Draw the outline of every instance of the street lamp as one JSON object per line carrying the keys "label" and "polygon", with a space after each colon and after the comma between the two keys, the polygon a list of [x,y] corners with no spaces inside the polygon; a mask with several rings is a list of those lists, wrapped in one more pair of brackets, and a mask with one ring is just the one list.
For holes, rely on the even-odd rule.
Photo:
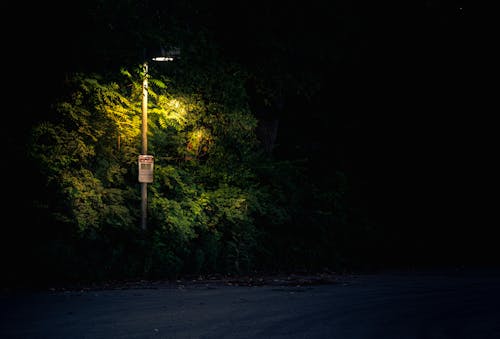
{"label": "street lamp", "polygon": [[[147,145],[148,115],[147,109],[148,101],[148,66],[147,57],[143,64],[143,74],[144,72],[142,90],[142,116],[141,139],[141,153],[138,158],[138,163],[139,171],[138,180],[141,184],[141,226],[143,230],[147,230],[147,184],[153,182],[153,177],[154,159],[152,155],[148,155]],[[181,54],[179,48],[168,49],[160,48],[160,50],[151,57],[151,60],[159,62],[172,61]]]}

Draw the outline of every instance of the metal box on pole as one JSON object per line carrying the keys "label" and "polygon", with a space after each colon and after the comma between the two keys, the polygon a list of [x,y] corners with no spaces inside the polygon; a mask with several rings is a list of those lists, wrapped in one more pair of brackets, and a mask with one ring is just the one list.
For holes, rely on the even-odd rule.
{"label": "metal box on pole", "polygon": [[152,183],[153,181],[154,159],[155,158],[151,155],[139,155],[138,158],[138,179],[140,183]]}

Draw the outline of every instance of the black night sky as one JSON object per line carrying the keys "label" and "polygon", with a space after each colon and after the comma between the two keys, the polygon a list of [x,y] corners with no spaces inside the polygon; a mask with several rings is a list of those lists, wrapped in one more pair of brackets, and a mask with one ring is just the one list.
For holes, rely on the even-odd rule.
{"label": "black night sky", "polygon": [[[412,2],[334,1],[234,1],[214,1],[144,1],[151,8],[158,7],[157,15],[173,14],[179,27],[196,30],[202,27],[208,31],[225,59],[239,63],[272,81],[275,77],[301,79],[304,88],[316,89],[312,96],[285,88],[282,100],[268,109],[261,108],[258,96],[252,104],[262,119],[280,119],[276,155],[285,159],[306,156],[310,159],[310,175],[330,175],[335,168],[347,172],[358,197],[356,203],[384,227],[388,249],[384,249],[388,263],[402,266],[415,264],[436,265],[496,264],[490,229],[481,210],[479,187],[482,177],[478,169],[481,155],[477,148],[477,122],[470,108],[474,55],[466,5],[460,0],[433,0]],[[44,119],[43,105],[48,105],[57,94],[66,72],[97,71],[121,66],[114,57],[122,53],[121,47],[134,36],[132,27],[136,13],[105,26],[96,9],[98,1],[76,1],[52,8],[45,4],[19,6],[11,11],[16,17],[15,34],[8,37],[14,47],[5,53],[24,51],[24,56],[4,65],[14,83],[5,90],[14,94],[14,106],[9,110],[15,124],[2,125],[13,158],[22,163],[23,141],[31,124]],[[29,201],[30,180],[19,183],[9,180],[8,190],[18,209],[20,201]],[[102,35],[108,35],[109,50],[103,47]],[[28,176],[36,168],[26,168]]]}

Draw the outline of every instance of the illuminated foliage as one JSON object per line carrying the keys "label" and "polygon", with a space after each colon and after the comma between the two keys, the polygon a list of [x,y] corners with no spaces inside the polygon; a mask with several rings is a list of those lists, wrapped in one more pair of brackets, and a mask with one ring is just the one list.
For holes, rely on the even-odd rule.
{"label": "illuminated foliage", "polygon": [[[294,267],[319,267],[334,262],[340,249],[335,243],[348,223],[345,216],[349,214],[340,173],[332,175],[329,182],[320,182],[305,170],[304,161],[278,161],[267,152],[256,134],[259,121],[250,106],[246,85],[254,76],[242,67],[222,59],[207,36],[200,34],[190,37],[189,51],[171,67],[163,65],[151,66],[148,75],[148,153],[154,156],[154,182],[148,185],[148,231],[143,233],[140,228],[140,190],[137,178],[137,157],[141,148],[142,66],[110,74],[78,74],[71,76],[65,84],[66,95],[59,98],[51,118],[34,127],[30,146],[31,154],[42,174],[47,193],[38,203],[61,235],[59,246],[75,254],[73,267],[88,267],[81,275],[169,277],[184,273],[224,272],[247,272],[259,268]],[[268,92],[269,98],[275,98],[278,93]],[[263,91],[266,86],[256,86]]]}
{"label": "illuminated foliage", "polygon": [[[154,276],[190,270],[183,265],[195,259],[197,269],[233,270],[250,269],[256,241],[255,213],[263,213],[262,209],[256,208],[258,188],[257,178],[251,166],[259,153],[254,132],[256,122],[246,107],[245,100],[229,107],[216,100],[221,97],[216,92],[210,93],[212,99],[188,92],[181,86],[174,91],[164,84],[168,81],[151,78],[148,103],[150,152],[155,156],[155,182],[149,185],[149,228],[153,251],[145,270]],[[44,122],[35,127],[32,134],[31,152],[44,174],[47,187],[53,193],[43,205],[54,220],[77,232],[80,237],[94,237],[105,239],[109,229],[131,230],[138,228],[139,202],[136,162],[140,147],[141,87],[141,72],[122,71],[120,80],[106,82],[104,78],[93,75],[75,75],[69,84],[68,95],[55,106],[56,113],[53,121]],[[241,91],[242,85],[230,84]]]}

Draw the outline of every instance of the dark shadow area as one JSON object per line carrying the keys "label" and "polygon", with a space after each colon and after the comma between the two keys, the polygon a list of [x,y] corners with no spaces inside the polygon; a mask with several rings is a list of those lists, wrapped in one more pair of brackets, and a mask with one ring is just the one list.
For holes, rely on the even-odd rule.
{"label": "dark shadow area", "polygon": [[[354,1],[314,1],[309,4],[293,1],[282,4],[245,0],[238,5],[224,1],[210,5],[202,1],[176,1],[166,4],[156,1],[115,8],[111,2],[78,2],[66,5],[55,15],[55,8],[36,5],[12,10],[27,28],[22,35],[9,35],[9,44],[20,56],[6,62],[8,104],[1,128],[7,150],[3,167],[4,191],[1,255],[6,278],[1,282],[6,286],[31,286],[73,282],[83,277],[88,280],[107,280],[109,276],[92,275],[95,267],[102,268],[113,244],[124,244],[123,269],[112,278],[123,279],[128,267],[135,265],[148,244],[137,232],[109,232],[99,241],[77,241],[73,233],[38,206],[41,197],[50,196],[41,171],[28,156],[31,127],[48,119],[57,118],[52,105],[65,90],[69,75],[79,72],[111,73],[138,62],[143,44],[171,32],[166,39],[175,40],[183,33],[188,41],[198,32],[218,54],[220,62],[232,62],[250,75],[246,88],[250,110],[259,122],[260,138],[267,137],[265,151],[277,162],[298,164],[302,176],[294,177],[287,171],[268,174],[262,184],[274,179],[286,188],[287,180],[303,190],[302,203],[286,206],[293,213],[289,223],[258,225],[267,232],[258,251],[262,272],[322,271],[326,269],[350,272],[396,269],[455,267],[497,267],[499,263],[491,211],[492,203],[483,190],[491,185],[483,157],[492,157],[479,117],[474,87],[477,82],[478,47],[463,3],[459,1],[429,1],[411,5]],[[341,191],[346,194],[338,198],[342,219],[313,213],[327,209],[320,204]],[[188,262],[196,266],[197,255],[191,253]],[[157,16],[146,23],[143,19],[152,13]]]}

